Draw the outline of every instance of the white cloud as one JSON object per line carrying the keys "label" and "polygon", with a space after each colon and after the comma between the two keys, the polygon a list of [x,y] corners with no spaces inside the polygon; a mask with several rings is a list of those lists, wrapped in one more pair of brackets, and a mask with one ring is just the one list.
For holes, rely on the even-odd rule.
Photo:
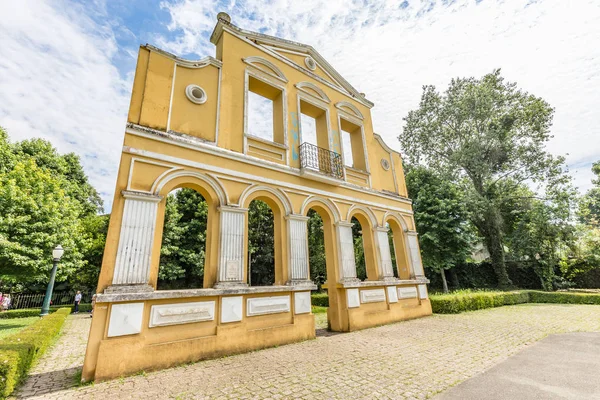
{"label": "white cloud", "polygon": [[61,1],[22,0],[0,2],[0,59],[0,124],[7,129],[12,140],[40,137],[51,141],[60,152],[74,152],[80,155],[82,162],[91,182],[101,193],[109,212],[112,199],[122,143],[131,84],[121,78],[117,69],[111,62],[111,58],[117,51],[117,44],[110,27],[99,24],[89,17],[86,12],[102,12],[102,8],[91,10],[92,4],[86,4],[86,8]]}
{"label": "white cloud", "polygon": [[376,104],[373,110],[375,130],[382,135],[390,146],[399,149],[396,138],[403,125],[402,119],[408,111],[418,106],[422,84],[434,84],[441,90],[445,89],[451,78],[458,76],[481,76],[497,68],[502,68],[504,76],[524,89],[547,100],[556,110],[550,151],[556,154],[569,154],[567,158],[578,186],[584,190],[591,186],[589,169],[592,161],[600,159],[600,53],[600,2],[593,0],[567,1],[563,0],[523,1],[486,0],[479,2],[465,0],[447,1],[378,1],[362,2],[303,0],[272,0],[267,5],[261,0],[231,2],[222,10],[213,2],[186,0],[173,3],[161,3],[173,16],[169,28],[176,37],[159,37],[159,45],[180,54],[196,53],[200,56],[215,53],[208,37],[216,21],[216,12],[225,11],[231,15],[233,23],[241,27],[313,45],[344,77]]}

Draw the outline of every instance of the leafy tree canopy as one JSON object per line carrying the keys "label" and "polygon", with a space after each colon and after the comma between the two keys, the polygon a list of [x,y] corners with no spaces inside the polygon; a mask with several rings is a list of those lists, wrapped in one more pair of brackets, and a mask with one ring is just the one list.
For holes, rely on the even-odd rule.
{"label": "leafy tree canopy", "polygon": [[504,82],[499,69],[479,79],[473,78],[454,78],[445,92],[440,94],[434,86],[424,86],[419,108],[410,112],[405,119],[405,126],[399,139],[410,163],[426,165],[462,184],[472,223],[477,227],[479,233],[485,240],[500,287],[511,286],[506,270],[503,246],[502,216],[499,211],[500,206],[516,187],[524,182],[541,183],[552,193],[552,187],[568,184],[569,178],[564,172],[564,158],[553,156],[546,151],[545,146],[550,137],[553,109],[542,99],[518,89],[515,83]]}

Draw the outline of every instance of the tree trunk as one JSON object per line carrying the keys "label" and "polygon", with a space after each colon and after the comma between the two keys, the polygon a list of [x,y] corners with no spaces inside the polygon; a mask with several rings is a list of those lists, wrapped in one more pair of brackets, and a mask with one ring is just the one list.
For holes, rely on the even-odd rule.
{"label": "tree trunk", "polygon": [[457,272],[456,271],[453,267],[449,270],[450,274],[450,278],[454,289],[459,289],[460,285]]}
{"label": "tree trunk", "polygon": [[499,212],[491,206],[486,213],[484,223],[485,228],[483,233],[490,256],[491,263],[497,278],[499,288],[504,289],[509,288],[512,284],[506,269],[504,251],[502,243],[502,233],[500,223],[501,222]]}
{"label": "tree trunk", "polygon": [[445,270],[443,268],[440,272],[442,278],[443,288],[443,292],[445,293],[449,293],[448,286],[445,274]]}

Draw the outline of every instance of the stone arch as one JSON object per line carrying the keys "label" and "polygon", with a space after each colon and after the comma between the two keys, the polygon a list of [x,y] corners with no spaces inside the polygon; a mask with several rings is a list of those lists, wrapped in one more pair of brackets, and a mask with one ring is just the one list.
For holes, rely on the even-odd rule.
{"label": "stone arch", "polygon": [[[255,185],[245,190],[240,199],[240,206],[244,208],[248,208],[253,200],[259,200],[264,202],[270,207],[273,214],[274,222],[274,236],[275,280],[274,285],[283,285],[289,280],[288,265],[288,237],[286,217],[292,212],[291,203],[286,195],[275,189],[267,186]],[[248,282],[248,224],[248,218],[246,218],[246,232],[244,258],[244,274],[246,282]]]}
{"label": "stone arch", "polygon": [[370,223],[371,229],[377,228],[378,224],[377,219],[375,215],[372,210],[366,207],[359,205],[353,205],[348,211],[346,219],[349,223],[353,215],[357,213],[364,215],[364,217],[368,219]]}
{"label": "stone arch", "polygon": [[408,242],[406,234],[409,230],[405,220],[401,216],[394,213],[386,212],[383,219],[383,226],[388,224],[393,236],[393,249],[395,256],[396,264],[398,272],[398,278],[405,280],[414,278],[414,274],[410,258]]}
{"label": "stone arch", "polygon": [[150,278],[150,285],[156,288],[160,263],[160,257],[165,215],[166,197],[172,190],[180,188],[190,188],[201,194],[207,203],[208,209],[205,254],[204,277],[203,288],[213,287],[217,279],[218,249],[220,226],[218,212],[219,207],[226,204],[227,195],[221,184],[215,179],[208,175],[194,171],[177,169],[168,171],[157,178],[152,187],[152,192],[163,197],[158,207],[156,228],[154,240]]}
{"label": "stone arch", "polygon": [[252,197],[254,199],[253,195],[257,192],[264,192],[268,193],[276,198],[280,203],[284,216],[291,214],[293,209],[292,204],[290,200],[287,195],[279,190],[273,188],[268,186],[260,185],[255,184],[245,189],[240,196],[239,200],[239,204],[243,207],[247,207],[249,204],[248,198]]}
{"label": "stone arch", "polygon": [[207,201],[212,201],[218,205],[227,205],[227,198],[226,191],[218,181],[209,175],[198,172],[185,170],[171,170],[159,176],[153,184],[151,190],[154,194],[159,195],[167,194],[171,191],[179,187],[190,187],[198,191],[204,196]]}
{"label": "stone arch", "polygon": [[306,215],[312,206],[319,205],[330,213],[330,217],[332,218],[332,222],[335,223],[341,221],[341,214],[338,207],[335,204],[335,203],[328,199],[313,195],[305,199],[301,207],[300,214]]}
{"label": "stone arch", "polygon": [[389,219],[392,219],[396,221],[401,227],[404,232],[408,232],[410,230],[406,222],[403,217],[395,213],[394,213],[387,211],[384,215],[383,219],[382,220],[382,226],[385,226]]}

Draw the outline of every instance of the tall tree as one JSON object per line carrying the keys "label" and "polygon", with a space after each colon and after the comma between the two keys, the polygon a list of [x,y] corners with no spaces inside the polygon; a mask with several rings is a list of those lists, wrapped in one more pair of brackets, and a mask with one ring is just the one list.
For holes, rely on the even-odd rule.
{"label": "tall tree", "polygon": [[550,155],[544,148],[550,138],[553,110],[543,99],[519,90],[515,83],[504,82],[499,69],[478,79],[472,78],[458,78],[452,80],[447,90],[441,95],[434,86],[424,86],[419,108],[410,112],[404,120],[405,125],[399,139],[411,163],[428,165],[438,171],[442,171],[465,184],[466,201],[469,206],[472,221],[485,241],[500,288],[512,285],[505,266],[502,218],[499,209],[506,195],[510,195],[510,187],[504,184],[502,192],[496,189],[500,184],[509,180],[516,185],[526,181],[536,183],[559,179],[563,172],[563,158]]}
{"label": "tall tree", "polygon": [[458,264],[465,262],[470,254],[472,238],[472,231],[467,210],[464,204],[464,197],[458,185],[437,175],[432,171],[422,166],[406,167],[406,182],[409,196],[413,201],[413,207],[416,226],[418,232],[422,258],[424,266],[441,275],[442,279],[444,292],[448,292],[445,270],[451,269]]}
{"label": "tall tree", "polygon": [[583,197],[581,201],[579,213],[581,221],[586,224],[596,227],[600,227],[600,161],[596,161],[592,166],[592,172],[595,174],[596,178],[592,180],[594,185]]}
{"label": "tall tree", "polygon": [[55,176],[37,166],[33,158],[17,162],[11,170],[0,176],[0,279],[3,285],[41,283],[46,281],[51,263],[51,251],[59,243],[66,250],[57,273],[57,282],[65,281],[84,266],[83,253],[88,244],[88,238],[79,218],[83,207],[64,190],[64,178]]}

